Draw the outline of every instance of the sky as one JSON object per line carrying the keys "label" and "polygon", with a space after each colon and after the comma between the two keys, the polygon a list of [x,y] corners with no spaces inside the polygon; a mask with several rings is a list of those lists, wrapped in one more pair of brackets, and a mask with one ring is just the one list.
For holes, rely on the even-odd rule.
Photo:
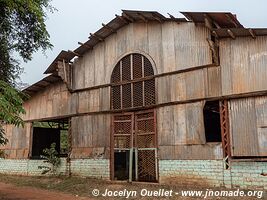
{"label": "sky", "polygon": [[33,59],[25,63],[21,61],[21,65],[24,69],[24,72],[21,76],[21,81],[24,83],[32,84],[40,80],[45,76],[43,73],[52,62],[61,50],[74,50],[79,46],[77,42],[86,42],[91,32],[93,33],[102,27],[102,23],[107,23],[115,17],[115,14],[121,14],[121,9],[136,10],[142,10],[157,11],[166,16],[168,12],[176,17],[183,17],[178,11],[204,11],[208,12],[221,11],[231,12],[237,15],[238,20],[246,27],[257,28],[267,28],[267,4],[266,0],[190,0],[105,0],[52,0],[51,4],[59,11],[52,13],[48,13],[48,17],[46,23],[48,31],[50,35],[50,41],[54,46],[52,50],[46,50],[45,55],[40,51],[33,54]]}

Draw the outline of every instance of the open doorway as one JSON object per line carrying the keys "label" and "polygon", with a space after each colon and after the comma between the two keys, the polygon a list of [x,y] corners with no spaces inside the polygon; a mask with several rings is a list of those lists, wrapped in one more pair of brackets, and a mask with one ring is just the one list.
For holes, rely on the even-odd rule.
{"label": "open doorway", "polygon": [[219,101],[207,101],[205,104],[203,111],[204,118],[205,132],[206,142],[222,142],[221,133],[220,113]]}
{"label": "open doorway", "polygon": [[147,110],[131,113],[121,114],[117,114],[113,116],[113,130],[111,142],[111,160],[112,172],[111,176],[113,180],[126,180],[131,181],[154,182],[158,182],[157,165],[157,150],[155,120],[155,110]]}
{"label": "open doorway", "polygon": [[[136,166],[136,162],[134,158],[135,158],[136,152],[134,152],[127,150],[122,151],[118,150],[114,152],[114,180],[129,180],[129,176],[130,172],[132,177],[131,176],[132,181],[136,181],[136,172],[137,174]],[[131,158],[133,163],[131,165]],[[131,173],[130,171],[130,165],[131,167]],[[132,156],[130,155],[131,153],[132,155]]]}
{"label": "open doorway", "polygon": [[65,119],[47,121],[37,122],[33,122],[31,153],[30,157],[33,159],[40,159],[43,154],[43,150],[50,147],[53,142],[57,145],[55,147],[57,152],[60,157],[67,157],[69,149],[68,136],[68,132],[69,126],[68,121],[70,120],[63,118]]}

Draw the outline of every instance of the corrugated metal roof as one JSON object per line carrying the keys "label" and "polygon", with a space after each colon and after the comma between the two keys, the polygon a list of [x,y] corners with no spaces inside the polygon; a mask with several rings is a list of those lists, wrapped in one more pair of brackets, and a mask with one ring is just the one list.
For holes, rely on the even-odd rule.
{"label": "corrugated metal roof", "polygon": [[[178,23],[184,22],[188,22],[188,19],[193,22],[196,23],[205,24],[205,18],[209,18],[211,21],[215,22],[216,26],[211,30],[216,36],[220,38],[229,37],[233,37],[233,34],[235,37],[250,36],[256,36],[267,35],[267,29],[252,29],[244,28],[237,19],[236,16],[229,12],[181,12],[187,19],[184,18],[176,18],[170,15],[169,19],[156,11],[146,11],[126,10],[122,10],[122,15],[118,15],[107,24],[101,24],[104,26],[91,35],[88,40],[84,43],[80,43],[80,46],[73,51],[64,51],[63,49],[50,65],[44,73],[47,74],[51,73],[55,73],[57,68],[57,62],[65,60],[66,62],[70,62],[74,57],[78,55],[82,56],[85,52],[93,48],[97,44],[102,41],[109,36],[124,26],[130,23],[137,22],[141,22],[158,21],[159,23],[167,21],[174,21]],[[35,92],[43,86],[46,86],[46,78],[50,80],[49,76],[36,83],[24,90],[28,93],[33,93]],[[56,74],[50,78],[53,79],[52,77],[56,77]]]}
{"label": "corrugated metal roof", "polygon": [[65,60],[66,62],[70,62],[70,60],[74,58],[76,54],[72,52],[68,51],[66,51],[62,50],[50,65],[44,73],[45,74],[47,74],[52,73],[56,71],[57,62],[60,61]]}
{"label": "corrugated metal roof", "polygon": [[[67,51],[61,51],[60,53],[44,73],[47,74],[56,72],[57,61],[61,61],[64,59],[68,62],[77,55],[83,55],[87,51],[93,48],[97,44],[124,26],[130,23],[135,22],[141,22],[156,21],[160,22],[169,21],[184,22],[188,22],[187,19],[196,23],[200,23],[204,24],[207,17],[211,20],[215,22],[220,28],[214,28],[213,31],[215,31],[218,37],[230,37],[228,29],[230,29],[234,33],[236,37],[243,36],[247,36],[251,35],[249,29],[245,29],[240,23],[237,19],[236,16],[229,12],[180,12],[188,19],[182,18],[176,18],[170,15],[169,19],[156,11],[148,11],[126,10],[122,10],[122,16],[118,15],[107,24],[101,24],[104,26],[94,33],[90,35],[89,39],[84,43],[80,43],[81,46],[77,47],[73,52]],[[251,29],[255,35],[267,35],[267,29]]]}
{"label": "corrugated metal roof", "polygon": [[267,29],[265,28],[233,28],[228,28],[230,29],[225,28],[223,29],[214,29],[214,30],[219,38],[230,37],[228,30],[232,31],[234,35],[234,36],[239,37],[244,37],[251,36],[251,30],[254,34],[256,36],[254,37],[259,36],[267,35]]}
{"label": "corrugated metal roof", "polygon": [[73,51],[76,53],[81,55],[89,49],[92,49],[95,45],[103,40],[110,35],[114,33],[121,28],[126,25],[133,22],[141,22],[156,21],[160,22],[167,21],[188,22],[185,18],[167,18],[159,13],[155,11],[143,11],[125,10],[121,10],[123,11],[121,16],[117,15],[116,16],[116,17],[107,24],[101,24],[104,26],[101,28],[89,37],[89,40]]}
{"label": "corrugated metal roof", "polygon": [[194,22],[195,23],[205,23],[205,18],[207,17],[218,24],[221,28],[241,28],[243,27],[241,23],[237,20],[236,16],[229,12],[181,12],[186,18]]}
{"label": "corrugated metal roof", "polygon": [[61,81],[61,78],[58,76],[52,74],[48,76],[39,81],[28,87],[21,92],[23,92],[31,96],[36,93],[38,92],[49,85],[56,82]]}

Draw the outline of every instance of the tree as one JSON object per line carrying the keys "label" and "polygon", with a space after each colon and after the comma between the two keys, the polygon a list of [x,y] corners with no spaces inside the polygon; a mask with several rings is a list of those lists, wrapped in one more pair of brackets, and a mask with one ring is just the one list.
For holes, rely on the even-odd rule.
{"label": "tree", "polygon": [[56,150],[56,143],[52,143],[49,148],[44,149],[43,152],[44,155],[41,155],[41,159],[42,158],[45,160],[42,162],[47,163],[51,166],[43,165],[38,167],[38,169],[43,169],[42,174],[47,174],[45,173],[51,172],[54,176],[56,173],[56,171],[59,166],[60,166],[61,162],[58,152]]}
{"label": "tree", "polygon": [[45,10],[52,12],[55,10],[50,4],[50,0],[0,0],[0,79],[12,84],[13,84],[18,77],[22,69],[19,65],[18,61],[13,56],[14,52],[16,52],[22,57],[25,62],[31,60],[33,53],[40,49],[44,51],[52,47],[52,45],[49,41],[50,37],[46,29],[45,21],[47,17]]}
{"label": "tree", "polygon": [[11,124],[18,126],[23,125],[23,121],[20,116],[20,115],[25,113],[25,111],[22,105],[23,101],[23,97],[25,97],[25,95],[20,92],[12,87],[4,81],[0,81],[0,119],[2,119],[2,121],[0,121],[0,144],[6,144],[8,141],[5,136],[3,125],[4,123]]}
{"label": "tree", "polygon": [[23,122],[20,115],[25,112],[22,106],[23,102],[23,98],[22,93],[15,89],[16,81],[23,69],[21,67],[18,60],[14,55],[15,51],[25,62],[31,60],[33,53],[40,49],[44,51],[53,47],[49,40],[50,37],[46,29],[45,21],[47,17],[46,11],[51,12],[55,10],[50,4],[51,0],[0,0],[0,144],[5,144],[7,141],[4,134],[2,123],[9,123],[18,126],[23,124]]}

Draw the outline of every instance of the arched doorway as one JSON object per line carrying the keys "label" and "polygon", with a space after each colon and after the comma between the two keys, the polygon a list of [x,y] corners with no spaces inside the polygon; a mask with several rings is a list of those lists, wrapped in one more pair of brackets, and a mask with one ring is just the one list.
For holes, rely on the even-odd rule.
{"label": "arched doorway", "polygon": [[118,62],[113,71],[111,79],[112,86],[111,93],[111,106],[113,110],[117,110],[119,113],[112,116],[111,150],[111,179],[116,180],[142,181],[151,182],[155,182],[158,180],[157,165],[157,145],[156,122],[156,114],[154,109],[146,109],[156,104],[155,91],[155,82],[153,66],[152,65],[148,58],[141,54],[134,53],[124,57]]}

